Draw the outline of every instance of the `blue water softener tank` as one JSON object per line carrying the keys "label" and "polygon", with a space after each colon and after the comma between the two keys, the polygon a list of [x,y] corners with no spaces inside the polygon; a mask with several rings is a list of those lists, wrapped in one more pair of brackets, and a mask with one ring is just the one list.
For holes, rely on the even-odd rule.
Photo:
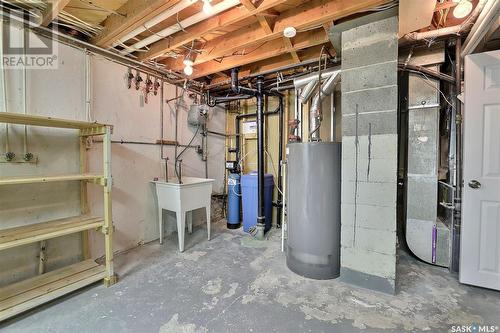
{"label": "blue water softener tank", "polygon": [[[251,172],[251,173],[243,175],[241,178],[242,200],[243,210],[243,230],[248,233],[251,228],[257,225],[258,202],[258,179],[256,170]],[[271,229],[272,223],[272,206],[274,182],[273,175],[271,174],[265,174],[264,179],[264,205],[266,221],[265,222],[265,232]]]}
{"label": "blue water softener tank", "polygon": [[241,226],[240,213],[240,200],[241,194],[240,179],[240,175],[236,173],[230,173],[228,179],[228,186],[227,219],[227,229],[236,229]]}

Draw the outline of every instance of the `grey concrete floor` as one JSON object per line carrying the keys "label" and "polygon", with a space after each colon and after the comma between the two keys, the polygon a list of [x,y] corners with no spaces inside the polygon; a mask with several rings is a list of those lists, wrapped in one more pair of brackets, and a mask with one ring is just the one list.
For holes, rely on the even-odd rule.
{"label": "grey concrete floor", "polygon": [[281,252],[279,231],[271,231],[268,241],[258,242],[238,231],[228,231],[223,223],[213,224],[213,238],[209,243],[206,239],[206,230],[202,227],[196,228],[192,235],[187,235],[186,251],[181,254],[176,251],[176,234],[169,237],[163,245],[154,242],[116,257],[116,269],[120,276],[120,282],[110,288],[95,284],[24,314],[0,325],[1,332],[185,332],[394,332],[411,331],[450,332],[454,325],[469,325],[474,324],[500,326],[500,292],[462,285],[444,269],[424,264],[400,251],[398,267],[398,294],[393,296],[362,289],[334,280],[317,281],[299,277],[287,269],[284,256]]}

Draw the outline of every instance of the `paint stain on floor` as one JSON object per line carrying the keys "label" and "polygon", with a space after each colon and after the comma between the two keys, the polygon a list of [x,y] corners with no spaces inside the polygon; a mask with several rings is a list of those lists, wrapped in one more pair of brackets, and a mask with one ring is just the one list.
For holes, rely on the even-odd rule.
{"label": "paint stain on floor", "polygon": [[171,235],[163,245],[152,243],[116,257],[116,270],[122,279],[109,289],[97,284],[62,298],[0,325],[1,332],[159,332],[163,333],[176,332],[288,332],[449,332],[453,325],[469,325],[473,323],[500,326],[500,292],[462,285],[447,270],[420,262],[403,252],[399,252],[397,295],[387,295],[355,287],[337,280],[317,281],[301,277],[288,270],[281,248],[280,230],[272,231],[265,242],[254,240],[240,230],[230,231],[225,228],[225,220],[212,225],[214,238],[207,242],[205,227],[195,228],[193,235],[186,235],[186,249],[184,253],[177,253],[176,234]]}

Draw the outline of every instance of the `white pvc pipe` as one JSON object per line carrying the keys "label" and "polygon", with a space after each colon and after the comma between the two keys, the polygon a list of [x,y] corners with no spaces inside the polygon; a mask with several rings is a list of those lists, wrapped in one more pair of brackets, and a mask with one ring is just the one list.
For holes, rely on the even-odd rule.
{"label": "white pvc pipe", "polygon": [[489,29],[491,25],[497,19],[500,14],[500,1],[496,0],[489,0],[482,11],[464,43],[463,48],[461,53],[461,57],[464,57],[469,54],[472,53],[483,38]]}
{"label": "white pvc pipe", "polygon": [[226,0],[213,6],[212,12],[208,14],[202,11],[196,14],[185,19],[178,23],[164,29],[120,51],[121,54],[124,55],[137,51],[141,50],[142,48],[160,40],[182,30],[183,29],[193,25],[202,21],[214,15],[218,14],[235,6],[241,3],[239,0]]}
{"label": "white pvc pipe", "polygon": [[283,190],[282,197],[282,206],[283,204],[281,219],[281,244],[281,251],[284,252],[285,250],[285,243],[287,223],[285,218],[286,212],[286,163],[287,162],[283,161],[281,166],[282,170],[282,185],[283,183],[282,190]]}
{"label": "white pvc pipe", "polygon": [[85,48],[84,51],[84,85],[85,89],[84,98],[84,107],[86,119],[88,122],[92,122],[91,111],[92,92],[91,85],[91,57]]}
{"label": "white pvc pipe", "polygon": [[[2,72],[0,76],[2,88],[2,99],[1,104],[2,108],[1,112],[7,112],[7,90],[5,76],[6,71],[3,64],[4,50],[3,40],[4,28],[4,21],[3,18],[0,22],[0,36],[3,38],[0,38],[0,68],[1,72]],[[5,146],[5,153],[10,152],[9,137],[9,124],[5,124],[5,131],[6,135]]]}
{"label": "white pvc pipe", "polygon": [[126,41],[135,37],[140,34],[165,20],[179,12],[185,9],[198,1],[199,0],[183,0],[175,5],[169,8],[152,19],[146,22],[142,25],[133,30],[113,43],[112,46],[115,47]]}
{"label": "white pvc pipe", "polygon": [[[27,92],[28,86],[28,77],[26,63],[23,63],[23,90],[22,94],[23,98],[23,112],[26,116],[28,107],[28,96]],[[22,29],[23,43],[23,57],[26,58],[27,40],[30,34],[29,30]],[[24,158],[28,152],[28,129],[27,125],[24,125],[24,135],[23,142],[24,154]]]}

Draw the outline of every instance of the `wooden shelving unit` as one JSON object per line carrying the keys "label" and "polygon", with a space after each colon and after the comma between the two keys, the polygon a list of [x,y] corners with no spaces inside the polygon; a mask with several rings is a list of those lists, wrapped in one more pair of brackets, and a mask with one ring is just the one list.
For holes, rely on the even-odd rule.
{"label": "wooden shelving unit", "polygon": [[62,181],[74,181],[78,180],[83,181],[87,181],[101,184],[104,182],[105,178],[99,175],[81,174],[74,175],[61,175],[57,176],[35,177],[18,177],[0,178],[0,185],[15,185],[37,183],[59,182]]}
{"label": "wooden shelving unit", "polygon": [[[83,253],[84,261],[7,286],[0,289],[0,321],[1,321],[102,279],[107,287],[117,282],[117,277],[114,273],[113,264],[113,232],[111,202],[112,179],[111,172],[111,138],[112,126],[103,124],[12,113],[0,112],[0,123],[60,128],[78,130],[80,137],[80,173],[68,175],[29,176],[17,177],[0,177],[0,186],[20,186],[27,184],[69,181],[79,181],[81,185],[81,215],[18,227],[0,230],[0,250],[11,248],[74,233],[83,232]],[[86,136],[103,135],[103,173],[98,175],[86,173]],[[87,183],[97,184],[103,187],[104,199],[104,217],[93,217],[88,215],[87,196]],[[102,266],[90,259],[87,230],[97,229],[104,234],[105,250],[105,259]]]}
{"label": "wooden shelving unit", "polygon": [[16,283],[1,289],[0,294],[0,322],[6,319],[49,301],[59,297],[102,279],[106,277],[105,267],[92,260],[86,260],[81,262],[23,281]]}

